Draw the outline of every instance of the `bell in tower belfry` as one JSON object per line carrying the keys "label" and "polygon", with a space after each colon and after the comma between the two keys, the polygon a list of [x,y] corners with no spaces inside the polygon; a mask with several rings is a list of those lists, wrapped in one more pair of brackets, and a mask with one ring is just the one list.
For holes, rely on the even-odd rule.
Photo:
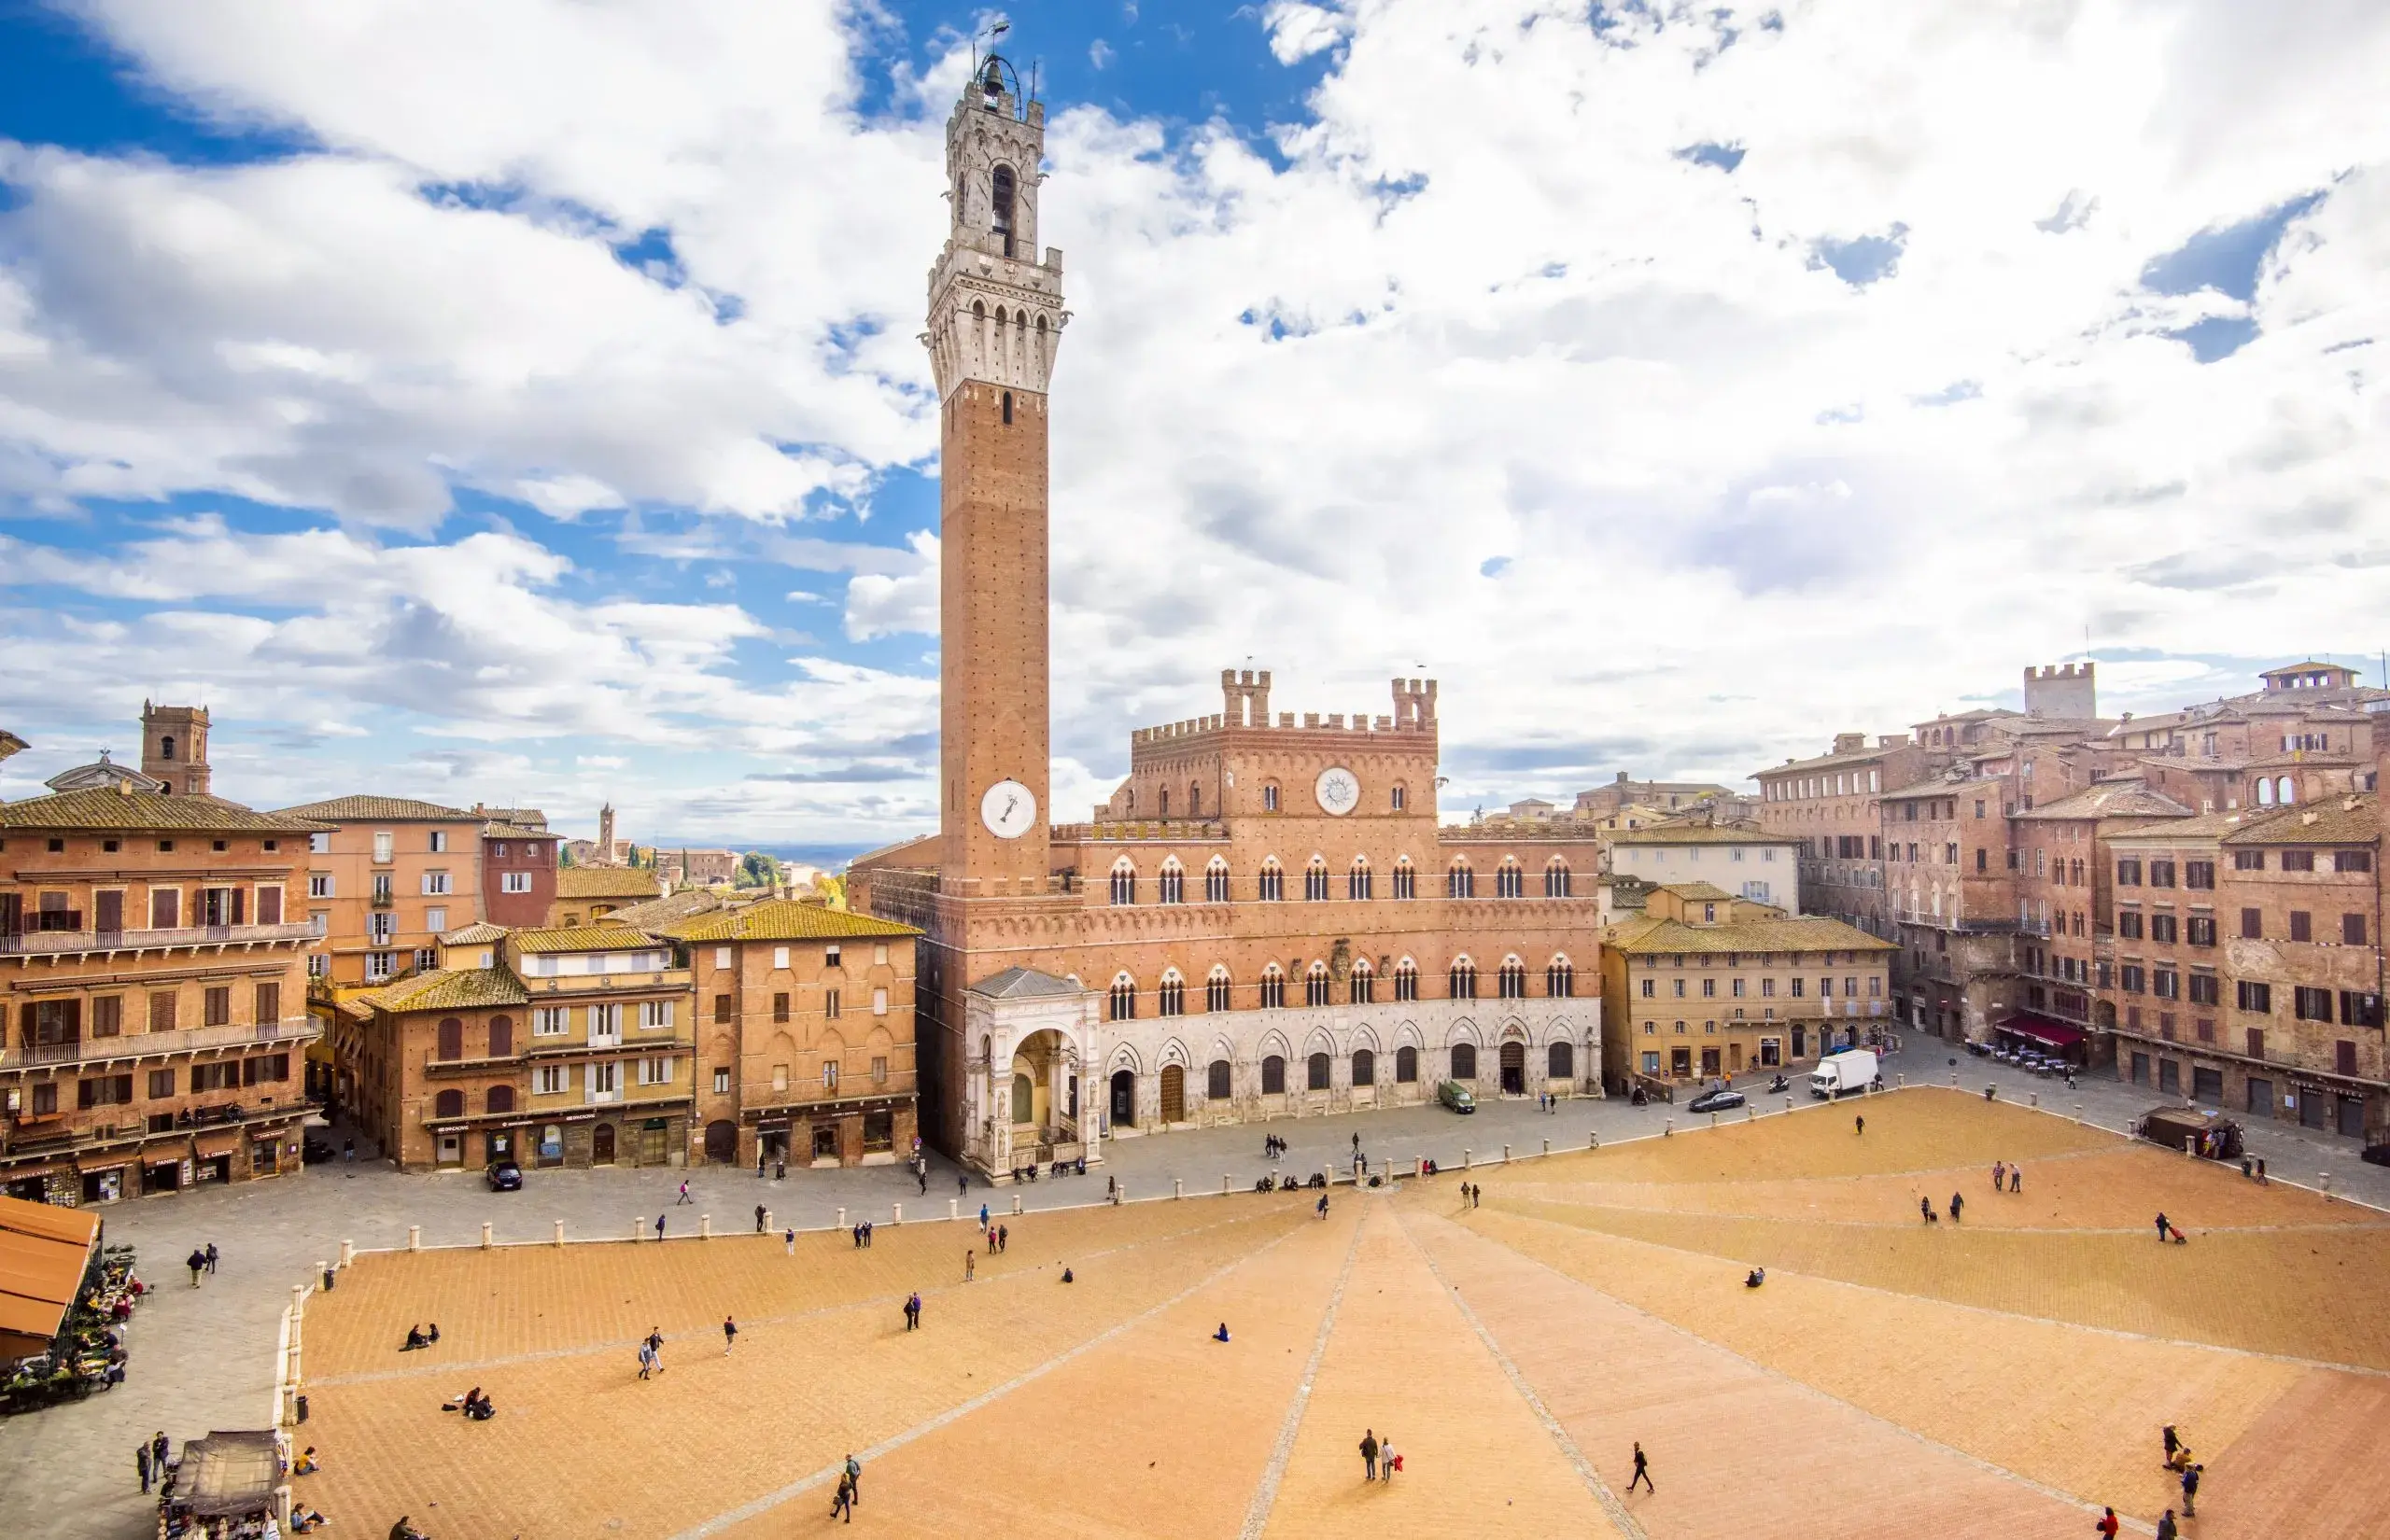
{"label": "bell in tower belfry", "polygon": [[991,54],[975,70],[949,116],[946,135],[949,235],[929,275],[925,332],[941,406],[942,679],[942,889],[961,897],[1042,893],[1048,878],[1047,394],[1062,326],[1061,253],[1037,245],[1045,112],[1005,57]]}

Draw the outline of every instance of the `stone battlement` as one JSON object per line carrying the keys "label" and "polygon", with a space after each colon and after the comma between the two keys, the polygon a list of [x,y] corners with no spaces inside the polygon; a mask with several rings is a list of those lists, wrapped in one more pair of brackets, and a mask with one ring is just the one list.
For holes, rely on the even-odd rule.
{"label": "stone battlement", "polygon": [[1392,681],[1394,714],[1371,716],[1368,713],[1304,713],[1280,712],[1273,719],[1270,710],[1271,671],[1222,669],[1223,712],[1132,731],[1132,748],[1148,747],[1238,729],[1376,734],[1414,734],[1434,732],[1437,680],[1398,679]]}

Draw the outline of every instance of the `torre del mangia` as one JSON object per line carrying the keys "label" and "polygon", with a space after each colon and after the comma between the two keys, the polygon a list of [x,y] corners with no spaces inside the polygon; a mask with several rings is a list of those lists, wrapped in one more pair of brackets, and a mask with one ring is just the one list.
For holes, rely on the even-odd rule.
{"label": "torre del mangia", "polygon": [[1102,1159],[1104,1140],[1231,1121],[1316,1115],[1429,1099],[1446,1078],[1488,1095],[1601,1094],[1596,873],[1438,827],[1436,681],[1394,679],[1388,714],[1272,713],[1269,672],[1223,671],[1221,711],[1132,733],[1128,777],[1090,822],[1053,822],[1049,793],[1048,457],[1052,373],[1066,322],[1061,251],[1037,245],[1045,111],[1003,56],[990,55],[976,69],[945,130],[950,233],[929,275],[926,333],[942,413],[942,824],[940,832],[861,857],[850,872],[853,907],[922,929],[917,1029],[922,1127],[928,1139],[1000,1182],[1034,1161]]}

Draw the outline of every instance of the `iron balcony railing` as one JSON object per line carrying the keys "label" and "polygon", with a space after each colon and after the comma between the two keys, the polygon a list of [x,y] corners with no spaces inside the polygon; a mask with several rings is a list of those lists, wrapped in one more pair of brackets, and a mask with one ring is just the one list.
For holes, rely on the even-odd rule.
{"label": "iron balcony railing", "polygon": [[218,945],[240,945],[310,940],[316,934],[310,921],[270,924],[246,924],[94,931],[47,928],[21,933],[0,933],[0,955],[53,955],[84,952],[155,949]]}
{"label": "iron balcony railing", "polygon": [[315,1039],[321,1030],[313,1018],[303,1015],[272,1022],[211,1026],[159,1031],[134,1031],[98,1036],[82,1036],[63,1042],[39,1043],[21,1038],[0,1061],[14,1063],[53,1065],[115,1059],[134,1059],[222,1048],[259,1045],[294,1045]]}

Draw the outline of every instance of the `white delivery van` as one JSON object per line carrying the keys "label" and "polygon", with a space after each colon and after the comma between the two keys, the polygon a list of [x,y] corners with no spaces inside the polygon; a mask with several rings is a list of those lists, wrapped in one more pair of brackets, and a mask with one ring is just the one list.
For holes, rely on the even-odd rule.
{"label": "white delivery van", "polygon": [[1863,1092],[1877,1081],[1879,1072],[1877,1056],[1870,1050],[1851,1049],[1822,1057],[1809,1081],[1812,1096],[1830,1099],[1846,1093]]}

